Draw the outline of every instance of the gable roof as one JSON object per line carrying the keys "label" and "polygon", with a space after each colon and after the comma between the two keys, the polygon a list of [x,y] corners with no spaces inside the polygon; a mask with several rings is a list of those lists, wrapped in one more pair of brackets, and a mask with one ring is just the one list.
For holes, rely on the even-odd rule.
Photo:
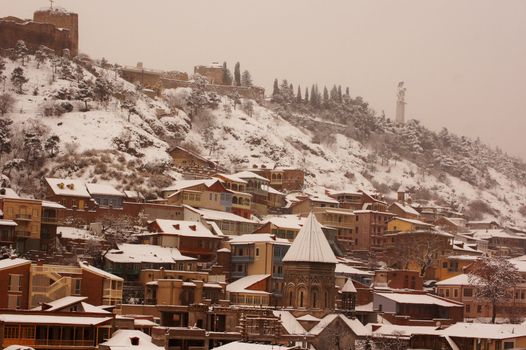
{"label": "gable roof", "polygon": [[88,183],[87,182],[86,187],[88,191],[91,195],[99,195],[112,196],[125,197],[124,193],[120,192],[116,188],[109,184]]}
{"label": "gable roof", "polygon": [[272,312],[276,316],[280,318],[282,325],[289,335],[302,335],[306,333],[306,331],[302,325],[298,321],[289,311],[280,311],[276,310]]}
{"label": "gable roof", "polygon": [[155,222],[159,227],[162,233],[167,234],[171,234],[181,236],[191,237],[210,238],[219,238],[211,232],[207,227],[200,222],[186,221],[178,220],[156,219]]}
{"label": "gable roof", "polygon": [[336,264],[338,263],[335,255],[332,250],[328,241],[323,232],[320,224],[316,219],[313,213],[311,212],[293,242],[291,246],[283,258],[283,262],[312,262]]}
{"label": "gable roof", "polygon": [[208,188],[210,187],[217,182],[218,182],[224,187],[219,179],[215,178],[211,179],[207,179],[189,180],[181,180],[177,181],[174,185],[164,188],[160,191],[165,192],[170,191],[176,191],[197,186],[202,185],[206,186]]}
{"label": "gable roof", "polygon": [[245,234],[238,236],[233,236],[228,243],[233,244],[241,244],[260,243],[268,243],[275,244],[290,245],[290,243],[287,239],[279,238],[272,234],[262,233],[257,233],[253,234]]}
{"label": "gable roof", "polygon": [[74,179],[47,178],[46,178],[45,179],[51,189],[55,195],[64,196],[71,196],[78,197],[91,198],[91,197],[86,188],[85,184],[82,180]]}
{"label": "gable roof", "polygon": [[108,272],[95,267],[91,265],[86,264],[82,262],[79,262],[79,265],[83,271],[84,270],[105,278],[112,280],[121,281],[125,281],[121,277],[114,275]]}
{"label": "gable roof", "polygon": [[[113,333],[112,337],[100,344],[107,347],[112,350],[116,349],[123,350],[133,349],[148,350],[161,350],[165,348],[152,344],[152,337],[139,330],[119,329]],[[138,345],[132,345],[131,338],[138,338],[139,342]]]}
{"label": "gable roof", "polygon": [[196,259],[181,254],[178,249],[145,244],[130,244],[126,243],[124,244],[119,244],[117,249],[110,250],[105,256],[105,259],[117,263],[173,263],[177,261],[191,261]]}
{"label": "gable roof", "polygon": [[402,204],[397,202],[393,202],[389,207],[389,208],[394,205],[404,212],[404,213],[417,216],[420,216],[420,213],[413,208],[411,206]]}
{"label": "gable roof", "polygon": [[268,179],[253,172],[249,171],[241,171],[231,175],[233,176],[242,179],[253,179],[253,178],[266,182],[270,182]]}
{"label": "gable roof", "polygon": [[349,278],[344,285],[341,290],[341,292],[352,293],[356,293],[357,291],[353,284],[352,279]]}
{"label": "gable roof", "polygon": [[453,300],[446,300],[433,295],[427,294],[396,293],[378,293],[378,292],[373,295],[375,296],[377,295],[401,304],[419,304],[434,305],[446,307],[463,307],[463,304],[454,302]]}
{"label": "gable roof", "polygon": [[270,274],[265,274],[261,275],[252,275],[246,276],[235,281],[231,283],[226,286],[226,291],[232,293],[239,293],[260,294],[268,295],[272,294],[265,291],[255,290],[248,289],[253,285],[262,281],[270,277]]}
{"label": "gable roof", "polygon": [[357,319],[348,319],[345,315],[341,314],[328,314],[316,325],[309,331],[309,334],[314,335],[318,335],[326,329],[335,319],[340,318],[356,335],[361,336],[366,336],[370,334],[367,328]]}

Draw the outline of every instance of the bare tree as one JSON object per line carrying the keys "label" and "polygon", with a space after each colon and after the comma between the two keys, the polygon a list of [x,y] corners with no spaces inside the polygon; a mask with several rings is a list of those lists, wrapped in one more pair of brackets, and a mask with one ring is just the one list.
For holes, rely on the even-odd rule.
{"label": "bare tree", "polygon": [[6,113],[7,113],[13,109],[15,102],[15,100],[12,95],[8,93],[3,93],[5,94],[0,94],[0,115],[2,116]]}
{"label": "bare tree", "polygon": [[484,257],[476,261],[471,267],[468,275],[470,281],[475,287],[475,293],[476,297],[488,299],[492,306],[492,323],[495,323],[498,305],[507,300],[512,296],[512,291],[521,281],[521,275],[515,266],[508,260],[500,255],[493,257]]}

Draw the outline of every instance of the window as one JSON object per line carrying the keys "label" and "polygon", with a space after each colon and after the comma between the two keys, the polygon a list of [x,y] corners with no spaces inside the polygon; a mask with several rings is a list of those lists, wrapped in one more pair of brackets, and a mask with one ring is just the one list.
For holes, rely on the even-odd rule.
{"label": "window", "polygon": [[458,298],[458,289],[454,289],[454,297],[457,298]]}
{"label": "window", "polygon": [[466,311],[466,313],[470,313],[470,305],[468,305],[470,304],[466,305],[465,309]]}
{"label": "window", "polygon": [[16,274],[10,274],[9,277],[9,292],[19,292],[22,290],[21,281],[22,275]]}
{"label": "window", "polygon": [[482,305],[477,305],[477,313],[482,313]]}
{"label": "window", "polygon": [[6,326],[4,332],[4,338],[12,338],[10,339],[16,338],[14,339],[19,338],[19,327],[17,326]]}
{"label": "window", "polygon": [[8,294],[8,308],[11,309],[20,309],[20,305],[21,295],[17,294]]}
{"label": "window", "polygon": [[450,296],[450,293],[449,289],[445,289],[445,296],[446,298]]}
{"label": "window", "polygon": [[259,248],[256,248],[255,252],[257,253],[254,255],[259,256]]}
{"label": "window", "polygon": [[465,288],[463,291],[463,296],[466,297],[472,297],[473,295],[473,289],[469,288]]}
{"label": "window", "polygon": [[74,295],[80,295],[81,293],[81,279],[74,279]]}

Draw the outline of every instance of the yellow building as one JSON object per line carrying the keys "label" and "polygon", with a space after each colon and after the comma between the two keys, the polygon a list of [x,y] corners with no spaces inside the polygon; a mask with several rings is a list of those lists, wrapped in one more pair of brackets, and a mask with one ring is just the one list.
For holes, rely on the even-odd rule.
{"label": "yellow building", "polygon": [[432,229],[434,227],[432,224],[428,224],[416,219],[410,219],[399,217],[395,217],[388,222],[387,231],[390,232],[405,232],[424,231]]}
{"label": "yellow building", "polygon": [[3,219],[16,221],[17,225],[15,229],[16,249],[20,252],[24,252],[33,249],[39,250],[40,245],[40,241],[42,217],[42,201],[38,200],[27,199],[12,197],[0,197],[0,208],[3,212]]}
{"label": "yellow building", "polygon": [[334,228],[336,231],[336,238],[343,248],[349,251],[357,244],[356,225],[356,215],[354,214],[352,209],[334,208],[314,208],[313,212],[319,223],[326,227]]}

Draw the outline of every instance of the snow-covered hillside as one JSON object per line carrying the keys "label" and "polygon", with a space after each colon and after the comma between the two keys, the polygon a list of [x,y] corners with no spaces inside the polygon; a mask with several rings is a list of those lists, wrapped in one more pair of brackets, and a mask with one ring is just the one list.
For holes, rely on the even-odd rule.
{"label": "snow-covered hillside", "polygon": [[[224,95],[215,109],[208,111],[206,119],[191,118],[182,110],[181,101],[191,93],[187,88],[166,92],[180,102],[178,106],[161,98],[153,99],[136,90],[134,86],[119,78],[114,71],[95,67],[89,70],[78,68],[76,63],[69,63],[73,75],[66,79],[61,79],[61,67],[57,68],[57,79],[53,81],[53,67],[50,61],[44,62],[38,70],[34,57],[22,67],[29,81],[24,85],[24,94],[15,94],[9,78],[12,72],[21,63],[7,61],[4,75],[8,77],[5,89],[17,99],[14,109],[3,117],[13,119],[12,133],[22,135],[29,130],[46,128],[49,135],[57,135],[60,139],[59,156],[46,160],[45,175],[78,176],[90,181],[109,181],[124,189],[138,185],[129,178],[138,172],[148,179],[152,168],[162,168],[163,183],[181,176],[165,166],[169,162],[168,141],[183,141],[200,149],[203,155],[217,160],[229,170],[256,165],[300,167],[306,171],[307,191],[322,192],[327,188],[340,190],[361,188],[370,189],[381,186],[386,195],[394,198],[394,192],[401,184],[434,194],[427,200],[453,205],[460,210],[473,200],[482,200],[490,205],[500,221],[526,227],[525,217],[518,212],[526,203],[526,188],[505,176],[499,169],[491,169],[490,176],[496,185],[484,190],[449,174],[439,177],[423,170],[407,159],[390,160],[382,164],[369,148],[358,141],[344,135],[344,126],[301,113],[287,119],[271,109],[253,102],[253,111],[247,114],[248,109],[238,105],[234,109],[234,101]],[[74,167],[59,163],[72,159],[72,153],[80,154],[75,161],[102,153],[109,155],[100,161],[122,168],[119,178],[96,170],[96,165],[85,164]],[[85,112],[86,98],[82,98],[83,80],[92,86],[96,84],[97,76],[111,83],[113,91],[107,101],[99,101],[95,95],[88,103],[90,110]],[[45,107],[62,103],[72,104],[73,110],[60,115],[46,116]],[[330,130],[329,137],[321,137],[311,131],[313,123],[318,130]],[[2,158],[2,163],[22,155],[11,154]],[[139,184],[144,187],[161,185],[143,180]],[[128,107],[130,95],[135,108]]]}

